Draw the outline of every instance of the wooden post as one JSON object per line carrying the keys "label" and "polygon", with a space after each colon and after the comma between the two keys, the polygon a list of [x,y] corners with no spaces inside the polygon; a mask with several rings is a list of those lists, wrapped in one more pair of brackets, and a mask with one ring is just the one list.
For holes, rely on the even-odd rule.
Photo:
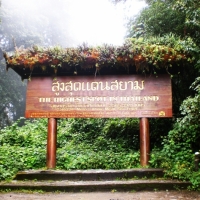
{"label": "wooden post", "polygon": [[47,169],[52,169],[56,167],[56,151],[57,135],[57,119],[53,118],[49,118],[48,121],[48,129],[47,146],[47,156],[46,161]]}
{"label": "wooden post", "polygon": [[141,118],[140,121],[140,162],[141,166],[147,166],[149,161],[150,155],[150,144],[149,127],[149,123],[148,118]]}

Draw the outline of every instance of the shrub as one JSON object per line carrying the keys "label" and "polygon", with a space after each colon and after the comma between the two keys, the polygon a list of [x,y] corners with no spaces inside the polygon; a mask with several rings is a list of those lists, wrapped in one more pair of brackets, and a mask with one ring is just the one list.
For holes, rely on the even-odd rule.
{"label": "shrub", "polygon": [[194,171],[194,153],[200,150],[200,134],[199,136],[200,128],[200,111],[199,113],[200,107],[200,86],[199,84],[200,78],[197,78],[192,87],[196,91],[196,95],[193,97],[189,97],[185,100],[183,102],[180,108],[182,116],[181,118],[177,119],[177,121],[174,125],[174,128],[169,132],[167,136],[163,138],[163,148],[161,152],[155,152],[150,162],[152,166],[156,166],[159,162],[160,167],[166,168],[166,176],[167,176],[184,180],[190,180],[193,184],[193,189],[199,188],[200,184],[200,180],[199,178],[200,174],[200,170],[197,172]]}

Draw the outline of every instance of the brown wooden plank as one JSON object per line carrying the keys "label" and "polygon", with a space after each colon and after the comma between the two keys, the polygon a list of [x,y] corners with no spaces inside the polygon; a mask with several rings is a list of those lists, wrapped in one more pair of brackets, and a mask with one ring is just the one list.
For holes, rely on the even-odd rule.
{"label": "brown wooden plank", "polygon": [[149,126],[149,122],[148,118],[141,118],[140,121],[140,162],[141,166],[146,166],[150,163],[148,163],[150,159],[150,141]]}
{"label": "brown wooden plank", "polygon": [[46,163],[47,169],[52,169],[56,167],[56,151],[57,135],[57,119],[51,118],[49,118],[48,121],[48,129],[47,146],[47,150]]}
{"label": "brown wooden plank", "polygon": [[127,117],[172,117],[172,101],[171,80],[168,75],[160,75],[156,78],[155,76],[131,75],[123,75],[121,76],[104,76],[100,77],[84,76],[79,76],[57,77],[55,80],[50,77],[45,77],[41,78],[37,77],[33,78],[28,84],[27,90],[26,111],[25,116],[28,118],[72,118],[76,117],[85,118],[90,117],[94,118]]}

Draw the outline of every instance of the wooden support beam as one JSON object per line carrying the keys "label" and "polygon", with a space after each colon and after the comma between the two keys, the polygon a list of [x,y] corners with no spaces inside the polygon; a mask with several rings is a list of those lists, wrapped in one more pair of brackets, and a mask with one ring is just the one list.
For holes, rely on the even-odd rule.
{"label": "wooden support beam", "polygon": [[149,126],[149,122],[148,118],[141,118],[140,121],[140,162],[141,166],[147,166],[150,158],[150,141]]}
{"label": "wooden support beam", "polygon": [[47,146],[47,152],[46,163],[47,169],[52,169],[56,167],[56,151],[57,135],[57,119],[53,118],[49,118],[48,121],[48,129]]}

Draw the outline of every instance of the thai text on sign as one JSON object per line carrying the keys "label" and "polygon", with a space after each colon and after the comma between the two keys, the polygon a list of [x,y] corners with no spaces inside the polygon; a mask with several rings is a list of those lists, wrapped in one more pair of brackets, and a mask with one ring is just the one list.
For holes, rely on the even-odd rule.
{"label": "thai text on sign", "polygon": [[58,77],[55,79],[48,77],[33,78],[28,84],[25,116],[29,118],[85,118],[89,117],[94,118],[129,117],[172,117],[172,105],[171,82],[170,77],[166,75],[161,75],[157,77],[146,77],[142,75],[124,75],[122,76],[101,76],[103,77],[78,76]]}

